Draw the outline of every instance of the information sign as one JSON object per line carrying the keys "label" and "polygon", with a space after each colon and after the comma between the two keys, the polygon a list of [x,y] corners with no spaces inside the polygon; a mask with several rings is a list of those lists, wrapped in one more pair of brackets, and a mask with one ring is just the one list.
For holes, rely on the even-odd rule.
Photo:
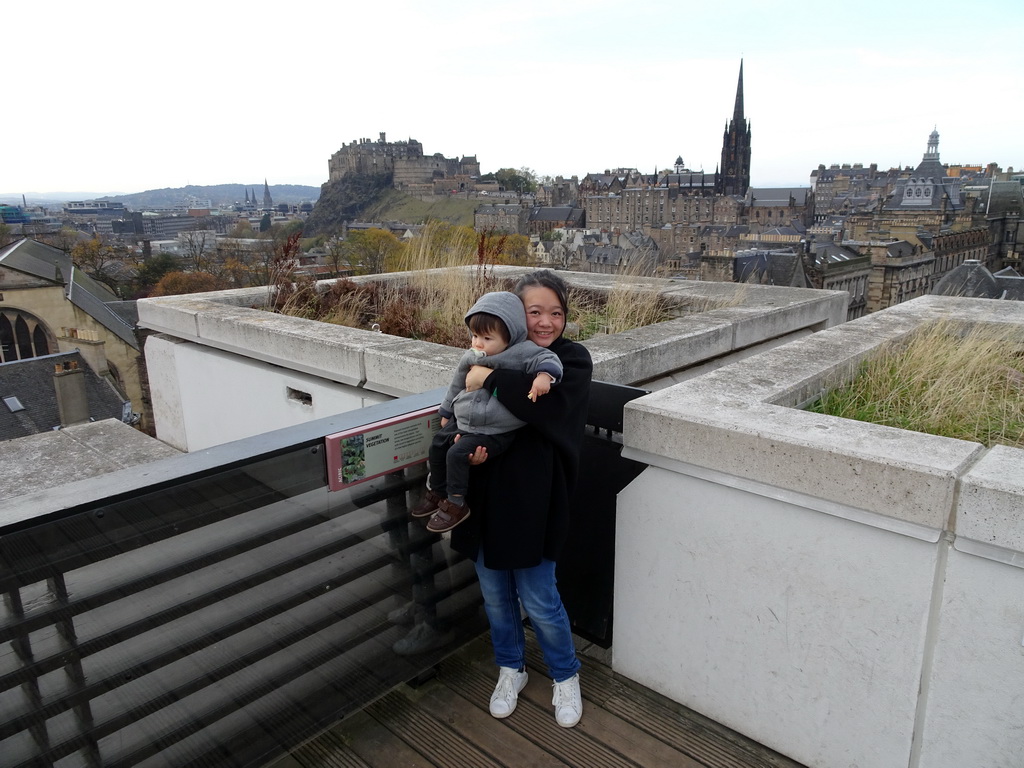
{"label": "information sign", "polygon": [[440,429],[440,417],[436,406],[326,436],[325,440],[330,490],[337,491],[426,460],[433,435]]}

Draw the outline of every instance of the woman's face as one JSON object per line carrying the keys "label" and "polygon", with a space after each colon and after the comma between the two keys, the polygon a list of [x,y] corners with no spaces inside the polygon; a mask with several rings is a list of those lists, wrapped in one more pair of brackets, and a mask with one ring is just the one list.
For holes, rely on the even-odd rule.
{"label": "woman's face", "polygon": [[560,336],[565,326],[565,313],[556,293],[549,288],[542,286],[532,286],[525,289],[521,297],[525,308],[527,325],[527,339],[542,347],[548,347]]}

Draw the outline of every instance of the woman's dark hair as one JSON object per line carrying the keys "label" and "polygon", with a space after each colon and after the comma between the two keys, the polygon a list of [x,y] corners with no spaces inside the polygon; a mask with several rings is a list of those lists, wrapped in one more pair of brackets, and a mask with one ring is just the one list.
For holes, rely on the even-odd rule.
{"label": "woman's dark hair", "polygon": [[510,333],[504,321],[497,316],[486,312],[478,312],[471,315],[466,322],[471,332],[477,335],[495,334],[501,337],[507,345],[511,340]]}
{"label": "woman's dark hair", "polygon": [[522,276],[511,291],[521,299],[526,289],[537,286],[551,289],[556,295],[567,318],[569,313],[568,296],[568,286],[562,278],[551,270],[536,270]]}

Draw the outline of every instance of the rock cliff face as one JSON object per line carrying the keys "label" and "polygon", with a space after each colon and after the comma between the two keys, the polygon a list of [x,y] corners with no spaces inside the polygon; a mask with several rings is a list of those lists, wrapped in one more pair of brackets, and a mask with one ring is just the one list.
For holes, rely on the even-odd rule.
{"label": "rock cliff face", "polygon": [[362,173],[350,173],[335,181],[329,181],[322,185],[319,199],[309,217],[304,228],[304,235],[308,237],[320,234],[331,234],[341,230],[343,220],[357,219],[364,210],[378,201],[391,188],[393,180],[391,173],[366,174]]}

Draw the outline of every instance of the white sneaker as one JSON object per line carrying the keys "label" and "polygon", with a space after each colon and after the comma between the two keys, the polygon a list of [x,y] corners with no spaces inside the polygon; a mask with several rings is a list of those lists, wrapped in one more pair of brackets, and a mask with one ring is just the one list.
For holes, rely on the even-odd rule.
{"label": "white sneaker", "polygon": [[500,667],[498,682],[490,700],[490,712],[494,718],[505,718],[513,713],[517,705],[518,693],[526,686],[529,677],[525,669],[521,672],[514,668]]}
{"label": "white sneaker", "polygon": [[581,719],[583,706],[578,673],[565,681],[553,683],[553,698],[552,702],[555,708],[555,718],[559,726],[569,728],[575,726]]}

